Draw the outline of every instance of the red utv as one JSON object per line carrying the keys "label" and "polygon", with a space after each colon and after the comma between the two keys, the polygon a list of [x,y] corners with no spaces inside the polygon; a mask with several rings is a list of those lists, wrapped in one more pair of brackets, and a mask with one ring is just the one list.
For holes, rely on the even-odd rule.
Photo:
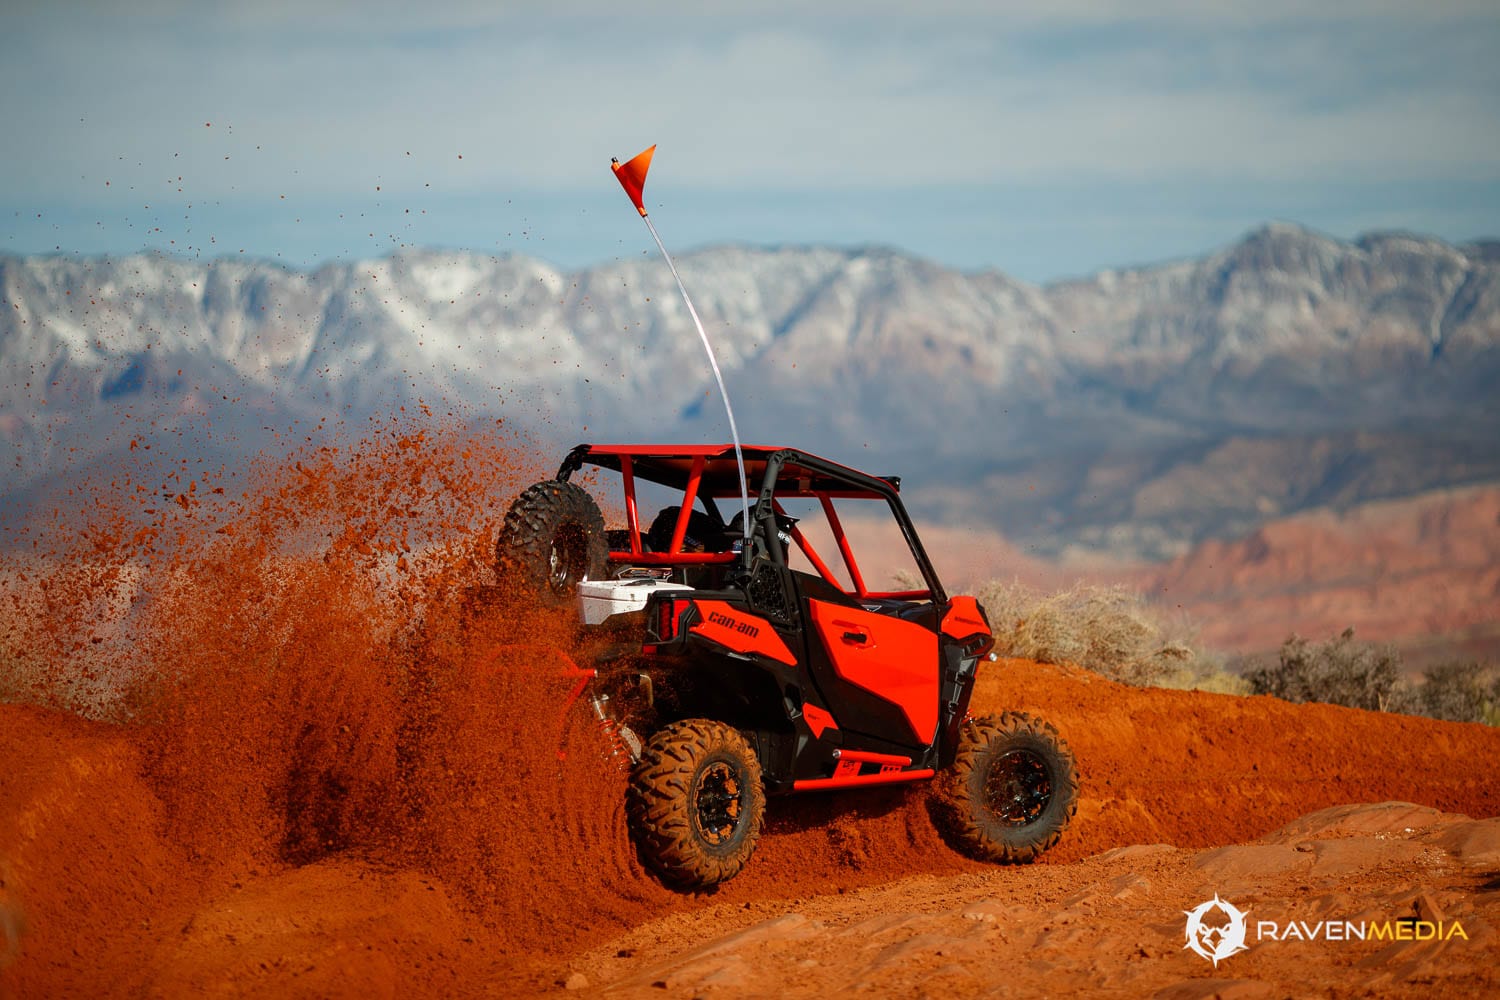
{"label": "red utv", "polygon": [[[625,809],[642,860],[667,883],[683,889],[711,886],[737,875],[755,848],[767,796],[939,778],[936,813],[960,849],[981,859],[1027,862],[1057,842],[1076,808],[1077,780],[1072,753],[1051,725],[1016,712],[974,720],[966,713],[977,670],[994,645],[985,612],[974,598],[945,592],[901,503],[898,478],[872,476],[796,449],[745,447],[750,526],[746,531],[736,455],[730,445],[579,445],[566,457],[555,479],[532,485],[512,503],[496,549],[502,580],[523,583],[551,603],[576,605],[593,676],[585,696],[632,763]],[[862,533],[874,538],[884,564],[895,549],[908,559],[899,589],[876,589],[863,576],[852,541]],[[599,491],[612,479],[623,498],[612,531],[586,486]]]}

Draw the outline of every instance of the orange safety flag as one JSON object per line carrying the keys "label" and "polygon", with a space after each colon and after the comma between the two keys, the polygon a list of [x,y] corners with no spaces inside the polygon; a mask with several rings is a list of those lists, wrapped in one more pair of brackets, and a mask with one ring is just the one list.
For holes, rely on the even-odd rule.
{"label": "orange safety flag", "polygon": [[612,159],[612,169],[620,183],[642,217],[648,215],[642,200],[643,188],[656,145],[649,147],[624,164],[620,164],[618,159]]}

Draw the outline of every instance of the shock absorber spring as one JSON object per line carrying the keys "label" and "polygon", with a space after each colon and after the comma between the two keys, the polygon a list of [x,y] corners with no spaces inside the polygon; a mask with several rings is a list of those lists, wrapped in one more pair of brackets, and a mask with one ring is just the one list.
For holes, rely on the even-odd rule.
{"label": "shock absorber spring", "polygon": [[629,727],[615,719],[609,704],[609,695],[601,692],[593,695],[590,700],[598,727],[605,737],[610,757],[622,772],[627,771],[640,760],[642,745],[638,737]]}

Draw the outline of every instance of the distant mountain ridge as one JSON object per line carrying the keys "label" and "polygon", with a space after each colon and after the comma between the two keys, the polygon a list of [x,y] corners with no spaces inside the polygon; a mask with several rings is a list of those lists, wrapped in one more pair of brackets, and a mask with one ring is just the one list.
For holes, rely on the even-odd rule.
{"label": "distant mountain ridge", "polygon": [[1368,503],[1340,515],[1323,508],[1268,522],[1244,538],[1230,542],[1208,541],[1178,560],[1152,567],[1134,582],[1154,599],[1185,610],[1201,626],[1200,639],[1214,649],[1262,653],[1273,651],[1292,632],[1320,641],[1353,627],[1361,640],[1399,643],[1408,669],[1458,659],[1500,659],[1500,486],[1437,490],[1416,498]]}
{"label": "distant mountain ridge", "polygon": [[[1038,288],[993,271],[965,274],[888,249],[714,247],[683,256],[679,269],[713,337],[747,438],[797,443],[907,478],[913,504],[933,518],[989,523],[1043,555],[1084,547],[1155,557],[1177,555],[1198,540],[1250,530],[1265,517],[1500,478],[1500,241],[1456,246],[1413,234],[1373,234],[1349,243],[1279,222],[1204,258],[1115,271]],[[115,259],[0,256],[0,437],[10,449],[0,493],[15,495],[86,460],[127,446],[126,424],[177,440],[199,420],[217,428],[208,447],[229,458],[265,443],[261,428],[363,413],[416,399],[548,428],[562,438],[722,439],[724,421],[690,321],[664,266],[648,257],[567,273],[526,257],[409,251],[389,258],[298,271],[255,260],[186,261],[150,254]]]}

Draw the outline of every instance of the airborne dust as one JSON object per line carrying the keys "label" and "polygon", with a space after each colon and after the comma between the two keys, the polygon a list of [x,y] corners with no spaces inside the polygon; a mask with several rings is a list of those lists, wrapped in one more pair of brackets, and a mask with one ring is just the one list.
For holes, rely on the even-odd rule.
{"label": "airborne dust", "polygon": [[[476,614],[471,594],[493,582],[490,544],[507,496],[543,474],[541,463],[518,459],[513,442],[450,429],[402,414],[347,445],[317,447],[299,455],[264,457],[233,494],[206,475],[149,490],[123,473],[79,514],[60,513],[41,528],[51,544],[18,561],[5,580],[5,647],[16,665],[12,696],[119,725],[141,748],[149,784],[161,799],[168,836],[194,863],[228,872],[313,861],[334,852],[365,849],[441,872],[479,909],[510,913],[571,869],[587,865],[592,879],[623,862],[609,813],[579,808],[610,792],[587,730],[565,732],[563,706],[574,682],[561,676],[570,637],[565,623],[515,604]],[[523,947],[554,938],[557,929],[531,919],[510,926],[506,938]]]}

